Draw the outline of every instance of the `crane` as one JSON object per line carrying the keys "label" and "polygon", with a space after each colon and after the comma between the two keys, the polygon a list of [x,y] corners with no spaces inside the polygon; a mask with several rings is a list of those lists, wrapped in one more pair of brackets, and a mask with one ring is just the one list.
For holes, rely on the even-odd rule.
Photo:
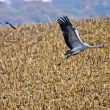
{"label": "crane", "polygon": [[[65,54],[65,59],[69,58],[70,57],[78,54],[86,49],[91,48],[103,48],[106,46],[102,45],[93,46],[86,43],[83,43],[80,37],[77,29],[73,26],[72,25],[72,24],[68,18],[67,16],[63,16],[65,17],[60,17],[57,21],[63,33],[63,36],[66,44],[69,48],[71,50],[67,50],[67,52]],[[64,60],[60,63],[58,64],[60,65]]]}

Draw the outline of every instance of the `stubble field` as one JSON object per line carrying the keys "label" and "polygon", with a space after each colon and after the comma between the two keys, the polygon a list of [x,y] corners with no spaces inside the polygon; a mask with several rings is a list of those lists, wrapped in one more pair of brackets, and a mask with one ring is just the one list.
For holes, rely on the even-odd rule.
{"label": "stubble field", "polygon": [[110,18],[103,18],[99,19],[97,18],[96,20],[90,19],[78,22],[77,21],[73,21],[74,26],[78,29],[81,37],[83,41],[93,45],[100,44],[106,44],[107,48],[99,49],[89,49],[76,56],[72,57],[65,61],[62,65],[58,66],[56,65],[64,58],[64,54],[68,48],[64,42],[63,36],[58,24],[57,23],[41,25],[24,25],[19,27],[15,30],[5,27],[0,27],[0,110],[110,110]]}

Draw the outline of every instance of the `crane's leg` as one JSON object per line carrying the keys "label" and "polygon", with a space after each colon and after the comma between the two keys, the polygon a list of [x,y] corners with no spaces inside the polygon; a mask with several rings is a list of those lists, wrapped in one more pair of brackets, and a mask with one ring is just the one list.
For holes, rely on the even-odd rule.
{"label": "crane's leg", "polygon": [[57,66],[59,66],[69,57],[65,56],[64,59],[61,60],[60,63],[57,64]]}
{"label": "crane's leg", "polygon": [[63,55],[67,56],[67,55],[72,53],[71,50],[67,50],[65,54]]}
{"label": "crane's leg", "polygon": [[70,53],[69,51],[69,53],[65,55],[64,59],[61,60],[60,63],[56,64],[59,66],[67,59],[72,56],[79,54],[80,52],[78,49],[77,51],[72,53],[73,52]]}

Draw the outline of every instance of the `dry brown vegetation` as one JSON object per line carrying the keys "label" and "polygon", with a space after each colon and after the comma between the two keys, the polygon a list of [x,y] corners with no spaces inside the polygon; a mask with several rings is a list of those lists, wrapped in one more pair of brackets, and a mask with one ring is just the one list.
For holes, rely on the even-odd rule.
{"label": "dry brown vegetation", "polygon": [[1,27],[0,30],[0,110],[110,110],[110,43],[110,19],[106,18],[99,19],[93,20],[91,19],[78,22],[77,21],[73,21],[74,26],[78,28],[82,40],[91,44],[107,44],[107,48],[101,49],[89,49],[76,56],[72,57],[65,61],[61,66],[56,66],[64,56],[65,51],[68,49],[64,42],[62,34],[59,27],[57,23],[50,24],[46,25],[27,25],[21,26],[14,30],[10,28],[6,28]]}

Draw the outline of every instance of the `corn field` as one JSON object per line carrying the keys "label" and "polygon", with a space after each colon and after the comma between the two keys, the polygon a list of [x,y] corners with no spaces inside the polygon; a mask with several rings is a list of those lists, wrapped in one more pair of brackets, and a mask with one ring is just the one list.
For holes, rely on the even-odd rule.
{"label": "corn field", "polygon": [[73,25],[77,28],[81,37],[82,41],[86,42],[92,45],[105,44],[107,48],[97,49],[88,49],[78,55],[68,58],[64,63],[59,66],[56,65],[64,58],[64,54],[68,48],[65,43],[63,37],[62,33],[57,23],[37,25],[38,24],[23,25],[19,26],[14,30],[9,27],[0,27],[0,110],[110,110],[110,18],[99,18],[95,19],[89,19],[80,21],[72,20]]}

